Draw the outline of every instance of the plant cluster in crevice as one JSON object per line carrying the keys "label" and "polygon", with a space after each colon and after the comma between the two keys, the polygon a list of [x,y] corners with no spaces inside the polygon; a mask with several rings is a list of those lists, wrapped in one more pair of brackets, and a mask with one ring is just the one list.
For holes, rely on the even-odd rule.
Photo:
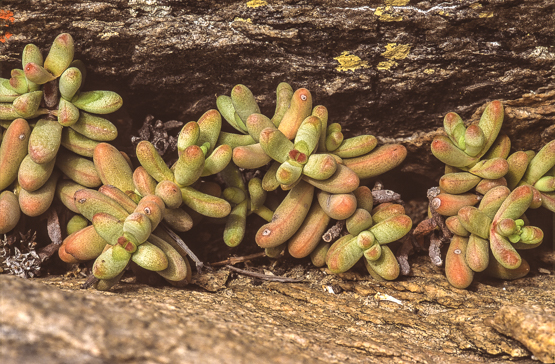
{"label": "plant cluster in crevice", "polygon": [[[268,258],[276,258],[285,254],[295,258],[309,257],[316,267],[326,266],[331,273],[347,272],[361,259],[374,279],[391,280],[410,272],[409,255],[429,235],[429,251],[434,264],[443,265],[442,244],[450,243],[444,262],[448,281],[455,287],[465,288],[472,282],[475,272],[487,271],[492,276],[509,279],[524,276],[530,268],[516,250],[536,247],[543,241],[543,230],[531,225],[524,212],[542,206],[555,211],[555,140],[538,152],[518,151],[510,154],[510,138],[500,133],[504,114],[502,102],[492,101],[477,124],[466,126],[458,115],[450,112],[443,121],[446,134],[433,139],[432,153],[447,166],[438,186],[429,190],[429,217],[414,228],[399,195],[376,182],[372,189],[366,185],[401,164],[408,153],[401,144],[378,145],[377,137],[368,134],[345,138],[340,124],[328,121],[328,111],[324,105],[314,105],[310,91],[304,88],[294,89],[285,81],[276,88],[276,107],[272,117],[262,114],[251,89],[241,84],[216,99],[216,108],[207,111],[198,119],[184,124],[174,120],[163,122],[149,115],[131,139],[134,150],[128,155],[109,143],[117,137],[117,127],[99,115],[114,112],[123,104],[120,95],[110,91],[81,91],[86,72],[82,62],[74,60],[73,40],[69,34],[58,35],[45,60],[37,47],[28,45],[23,52],[22,70],[13,70],[10,79],[0,79],[0,167],[4,172],[0,177],[0,235],[13,231],[3,242],[4,263],[37,267],[55,251],[67,263],[92,262],[90,283],[102,291],[115,285],[129,267],[157,273],[173,285],[183,286],[191,282],[191,258],[200,272],[204,266],[181,237],[195,238],[194,231],[221,230],[223,243],[234,249],[245,239],[247,223],[258,224],[254,240]],[[39,251],[13,246],[21,214],[34,218],[48,217],[48,233],[53,243]],[[395,255],[389,245],[401,240],[402,246]],[[30,268],[20,275],[36,275],[39,269]],[[235,132],[222,131],[224,120]],[[59,230],[58,215],[66,229]],[[176,137],[170,133],[181,127]],[[28,263],[36,254],[39,260]]]}
{"label": "plant cluster in crevice", "polygon": [[484,272],[490,276],[503,279],[516,279],[524,276],[531,270],[528,262],[521,257],[517,250],[528,250],[536,247],[543,242],[544,233],[539,227],[533,226],[525,214],[528,209],[544,208],[555,213],[555,140],[548,143],[537,153],[533,151],[518,151],[511,153],[511,143],[509,137],[500,133],[504,116],[503,104],[499,101],[494,101],[489,104],[478,122],[467,127],[456,113],[448,113],[444,119],[445,135],[437,136],[432,143],[432,153],[445,164],[445,174],[439,179],[439,186],[428,190],[429,206],[429,218],[418,225],[412,233],[417,238],[430,234],[429,254],[435,265],[443,265],[440,248],[442,244],[449,242],[449,247],[445,259],[445,270],[448,281],[457,288],[466,288],[472,283],[475,273]]}

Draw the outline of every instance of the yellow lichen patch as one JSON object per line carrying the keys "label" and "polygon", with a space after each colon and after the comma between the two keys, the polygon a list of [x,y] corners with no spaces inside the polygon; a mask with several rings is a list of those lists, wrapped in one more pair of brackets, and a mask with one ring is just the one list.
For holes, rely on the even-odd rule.
{"label": "yellow lichen patch", "polygon": [[384,14],[386,15],[382,15],[379,19],[380,20],[388,22],[395,22],[404,20],[402,16],[390,16],[392,15]]}
{"label": "yellow lichen patch", "polygon": [[386,58],[391,59],[401,60],[407,57],[410,51],[411,46],[407,44],[390,43],[385,46],[386,47],[386,51],[384,53],[380,54]]}
{"label": "yellow lichen patch", "polygon": [[433,69],[425,69],[423,72],[430,75],[431,74],[435,73],[435,70]]}
{"label": "yellow lichen patch", "polygon": [[384,7],[380,7],[376,8],[375,13],[375,15],[379,17],[378,19],[382,21],[391,22],[396,21],[400,21],[404,20],[402,16],[394,16],[390,14],[386,13],[387,12],[391,10],[391,6],[386,6]]}
{"label": "yellow lichen patch", "polygon": [[252,19],[250,18],[244,19],[246,18],[235,17],[233,21],[237,21],[242,22],[252,23]]}
{"label": "yellow lichen patch", "polygon": [[385,5],[392,6],[403,6],[407,5],[410,1],[411,0],[385,0]]}
{"label": "yellow lichen patch", "polygon": [[340,56],[333,58],[339,62],[339,66],[336,67],[336,70],[341,71],[354,71],[360,68],[369,68],[367,61],[362,61],[358,56],[351,54],[347,51],[343,51]]}
{"label": "yellow lichen patch", "polygon": [[469,6],[473,9],[476,9],[481,7],[483,6],[479,3],[475,3]]}
{"label": "yellow lichen patch", "polygon": [[252,0],[247,2],[247,7],[251,8],[255,8],[268,5],[267,1],[261,0]]}
{"label": "yellow lichen patch", "polygon": [[493,17],[493,11],[489,12],[483,12],[479,14],[479,17],[482,18],[489,18]]}
{"label": "yellow lichen patch", "polygon": [[379,63],[377,67],[378,70],[388,70],[392,67],[394,67],[398,65],[398,63],[392,60],[387,60],[389,61],[384,61]]}

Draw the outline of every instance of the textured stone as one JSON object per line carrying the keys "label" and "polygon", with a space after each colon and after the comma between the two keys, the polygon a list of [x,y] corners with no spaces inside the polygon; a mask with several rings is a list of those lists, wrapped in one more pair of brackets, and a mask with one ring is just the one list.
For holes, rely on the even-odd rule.
{"label": "textured stone", "polygon": [[538,359],[545,363],[555,363],[555,309],[544,306],[532,305],[534,306],[504,306],[497,312],[493,320],[492,325],[496,330],[523,343],[534,355]]}
{"label": "textured stone", "polygon": [[[0,313],[0,345],[3,363],[110,363],[133,362],[156,363],[432,363],[535,363],[527,348],[540,347],[542,331],[528,331],[522,337],[524,326],[513,320],[506,320],[505,307],[513,307],[513,312],[526,312],[526,325],[531,329],[535,324],[546,329],[552,317],[544,317],[532,306],[541,305],[543,312],[553,312],[554,275],[535,275],[511,282],[483,279],[476,280],[468,290],[458,290],[449,285],[440,269],[432,267],[424,256],[413,264],[412,276],[394,282],[378,282],[369,277],[362,266],[339,276],[326,274],[325,270],[308,268],[304,265],[280,265],[264,268],[275,274],[303,280],[307,283],[288,284],[262,281],[227,272],[223,267],[219,272],[230,277],[217,292],[208,292],[189,286],[183,289],[171,287],[149,287],[127,278],[110,292],[78,289],[85,279],[54,276],[30,280],[0,274]],[[496,331],[498,326],[510,331],[507,336]],[[549,341],[548,331],[543,331],[544,339]],[[389,298],[396,298],[400,303],[390,302]]]}

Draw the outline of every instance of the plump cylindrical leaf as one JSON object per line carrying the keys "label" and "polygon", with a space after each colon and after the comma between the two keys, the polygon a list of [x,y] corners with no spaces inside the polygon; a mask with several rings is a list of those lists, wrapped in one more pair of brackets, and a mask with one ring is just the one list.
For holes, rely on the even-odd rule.
{"label": "plump cylindrical leaf", "polygon": [[174,176],[172,171],[168,167],[162,158],[151,143],[147,141],[142,141],[138,143],[136,150],[136,155],[139,161],[144,168],[152,178],[159,182],[165,180],[174,181]]}
{"label": "plump cylindrical leaf", "polygon": [[215,147],[221,130],[221,126],[222,122],[220,113],[216,109],[211,109],[206,112],[201,116],[197,122],[199,126],[200,130],[200,134],[196,144],[200,146],[205,143],[209,143],[207,155],[211,154]]}
{"label": "plump cylindrical leaf", "polygon": [[12,191],[4,191],[0,193],[0,211],[3,211],[0,215],[0,234],[5,234],[14,229],[19,221],[21,214],[18,199]]}
{"label": "plump cylindrical leaf", "polygon": [[276,127],[280,124],[283,117],[288,109],[290,108],[291,102],[294,92],[292,88],[289,84],[285,82],[281,82],[277,87],[276,92],[276,106],[274,114],[271,120]]}
{"label": "plump cylindrical leaf", "polygon": [[87,227],[89,223],[89,221],[81,215],[80,214],[76,214],[67,222],[66,227],[66,231],[67,235],[70,235],[74,233]]}
{"label": "plump cylindrical leaf", "polygon": [[293,149],[294,145],[281,131],[274,128],[269,127],[262,130],[259,137],[259,141],[262,148],[265,153],[273,159],[281,163],[285,162],[288,158],[290,153]]}
{"label": "plump cylindrical leaf", "polygon": [[69,66],[73,60],[74,52],[74,42],[72,36],[66,32],[56,37],[44,62],[44,68],[58,78]]}
{"label": "plump cylindrical leaf", "polygon": [[21,189],[19,195],[19,203],[21,210],[25,215],[33,217],[38,216],[47,211],[51,205],[53,200],[56,188],[56,184],[60,175],[59,171],[54,171],[46,183],[40,188],[32,192]]}
{"label": "plump cylindrical leaf", "polygon": [[46,163],[54,159],[57,153],[61,143],[62,133],[62,127],[56,120],[40,119],[36,124],[31,133],[29,139],[28,152],[32,160],[36,163]]}
{"label": "plump cylindrical leaf", "polygon": [[233,149],[232,155],[233,163],[241,168],[250,169],[256,169],[261,167],[265,165],[271,161],[271,157],[267,155],[260,144],[258,143],[244,146],[238,146]]}
{"label": "plump cylindrical leaf", "polygon": [[80,213],[90,221],[96,213],[103,212],[107,213],[119,219],[125,219],[129,214],[124,208],[111,198],[97,191],[90,189],[82,189],[76,191],[74,194],[75,205]]}
{"label": "plump cylindrical leaf", "polygon": [[271,222],[262,226],[258,231],[255,237],[256,243],[263,248],[270,247],[274,247],[282,244],[290,238],[298,230],[309,211],[314,193],[314,187],[304,181],[300,181],[296,186],[292,188],[284,199],[280,204],[275,211]]}
{"label": "plump cylindrical leaf", "polygon": [[151,222],[149,218],[144,214],[139,212],[135,212],[127,216],[123,224],[123,232],[130,234],[137,240],[137,244],[141,244],[145,242],[148,238],[152,230]]}
{"label": "plump cylindrical leaf", "polygon": [[377,145],[377,139],[372,135],[360,135],[360,136],[344,139],[339,147],[332,152],[342,158],[353,158],[361,156],[366,154],[372,151]]}
{"label": "plump cylindrical leaf", "polygon": [[325,180],[317,180],[304,175],[302,179],[321,190],[330,193],[348,193],[352,192],[359,187],[360,180],[358,175],[351,169],[343,165],[338,164],[336,172],[329,178]]}
{"label": "plump cylindrical leaf", "polygon": [[330,220],[330,218],[320,206],[318,203],[313,203],[309,212],[302,224],[294,235],[288,240],[288,250],[291,255],[296,258],[303,258],[309,255],[316,247],[321,240],[324,233]]}
{"label": "plump cylindrical leaf", "polygon": [[55,79],[56,77],[40,65],[33,62],[29,62],[24,66],[24,70],[25,76],[28,80],[36,84],[42,85]]}
{"label": "plump cylindrical leaf", "polygon": [[123,105],[123,101],[120,95],[112,91],[88,91],[86,92],[82,92],[76,95],[71,101],[76,107],[84,111],[97,114],[108,114],[116,111]]}
{"label": "plump cylindrical leaf", "polygon": [[55,158],[49,162],[41,164],[35,163],[28,154],[22,161],[19,169],[18,178],[18,182],[21,187],[26,190],[31,192],[36,190],[43,186],[46,183],[53,171],[55,163]]}
{"label": "plump cylindrical leaf", "polygon": [[77,132],[71,128],[63,128],[62,132],[61,145],[67,149],[75,153],[84,157],[92,157],[94,153],[94,150],[99,143],[98,141],[95,141]]}
{"label": "plump cylindrical leaf", "polygon": [[161,198],[164,202],[167,208],[174,209],[179,207],[183,203],[182,199],[181,192],[178,185],[171,181],[162,181],[157,184],[155,190],[155,194]]}
{"label": "plump cylindrical leaf", "polygon": [[[90,225],[73,233],[64,240],[62,244],[64,247],[64,253],[68,254],[75,259],[79,261],[86,261],[97,258],[102,252],[106,246],[107,242],[99,235],[97,233],[94,226]],[[63,261],[71,263],[71,262],[64,258],[63,254],[59,254]]]}
{"label": "plump cylindrical leaf", "polygon": [[480,182],[481,178],[475,175],[468,172],[459,172],[455,173],[449,173],[444,175],[440,178],[439,185],[442,191],[451,194],[461,194],[469,191],[473,188]]}
{"label": "plump cylindrical leaf", "polygon": [[372,217],[369,211],[365,209],[361,208],[357,208],[353,214],[346,220],[346,228],[349,233],[353,235],[357,235],[362,231],[367,229],[371,227],[373,223]]}
{"label": "plump cylindrical leaf", "polygon": [[199,179],[204,168],[205,156],[201,148],[196,145],[192,145],[184,149],[175,165],[174,174],[176,183],[182,187],[191,185]]}
{"label": "plump cylindrical leaf", "polygon": [[231,94],[231,101],[236,113],[243,122],[243,123],[247,121],[248,116],[254,113],[260,113],[260,110],[256,101],[251,91],[245,85],[239,84],[232,89]]}
{"label": "plump cylindrical leaf", "polygon": [[132,261],[144,268],[148,270],[155,271],[161,271],[165,270],[168,266],[168,260],[166,256],[162,250],[155,245],[148,242],[146,242],[138,247],[136,252],[132,256]]}
{"label": "plump cylindrical leaf", "polygon": [[76,67],[70,67],[65,70],[60,77],[59,82],[59,90],[62,97],[68,101],[72,99],[77,92],[81,86],[82,82],[82,75],[80,70]]}
{"label": "plump cylindrical leaf", "polygon": [[400,272],[400,267],[395,256],[391,250],[388,246],[380,246],[381,252],[377,260],[364,259],[365,265],[369,273],[375,278],[379,278],[387,280],[394,280],[399,276]]}
{"label": "plump cylindrical leaf", "polygon": [[234,247],[240,244],[244,237],[246,229],[246,220],[247,214],[248,200],[244,198],[244,200],[235,206],[231,211],[227,219],[223,235],[224,243],[230,247]]}
{"label": "plump cylindrical leaf", "polygon": [[231,205],[226,201],[220,198],[203,193],[191,187],[183,187],[181,190],[183,201],[189,207],[202,215],[212,217],[226,217],[231,211]]}
{"label": "plump cylindrical leaf", "polygon": [[407,150],[403,145],[397,144],[391,144],[379,147],[371,152],[360,157],[343,159],[344,164],[358,175],[362,179],[374,177],[382,174],[398,166],[405,158],[407,154]]}
{"label": "plump cylindrical leaf", "polygon": [[295,136],[303,120],[311,114],[312,108],[312,97],[310,92],[307,89],[301,88],[295,91],[292,96],[290,106],[284,114],[278,127],[281,132],[285,135],[287,139],[292,140]]}
{"label": "plump cylindrical leaf", "polygon": [[28,146],[31,130],[29,125],[26,120],[19,118],[12,122],[4,133],[0,146],[0,191],[5,189],[17,178],[19,169],[21,163],[28,153]]}
{"label": "plump cylindrical leaf", "polygon": [[95,167],[93,161],[66,150],[60,150],[58,158],[56,160],[56,166],[67,176],[75,182],[85,187],[92,188],[99,187],[102,183]]}
{"label": "plump cylindrical leaf", "polygon": [[56,188],[55,197],[63,203],[63,205],[73,212],[80,214],[79,210],[75,204],[74,197],[75,192],[79,190],[84,189],[85,187],[71,180],[61,179],[63,180],[58,181]]}
{"label": "plump cylindrical leaf", "polygon": [[168,242],[152,234],[148,241],[156,246],[161,250],[162,250],[166,257],[168,262],[167,268],[156,272],[169,281],[178,282],[190,279],[191,271],[186,257],[182,257]]}
{"label": "plump cylindrical leaf", "polygon": [[491,224],[492,220],[485,214],[477,208],[473,206],[464,206],[459,210],[457,215],[460,223],[467,231],[480,237],[483,239],[489,239],[489,231]]}
{"label": "plump cylindrical leaf", "polygon": [[79,113],[79,117],[76,123],[70,126],[73,130],[95,141],[112,141],[118,136],[117,127],[108,120],[104,118],[84,112],[83,111]]}
{"label": "plump cylindrical leaf", "polygon": [[63,126],[70,126],[74,124],[78,121],[80,114],[79,109],[75,107],[72,103],[62,98],[59,102],[58,109],[58,122]]}
{"label": "plump cylindrical leaf", "polygon": [[524,175],[521,183],[525,183],[533,185],[552,168],[555,166],[555,140],[553,140],[548,143],[532,158]]}
{"label": "plump cylindrical leaf", "polygon": [[456,215],[461,208],[465,206],[472,206],[478,203],[480,197],[473,193],[467,193],[458,195],[443,193],[438,194],[432,201],[432,207],[440,214],[444,216],[452,216]]}
{"label": "plump cylindrical leaf", "polygon": [[128,213],[133,213],[139,204],[132,198],[133,196],[130,192],[127,193],[122,191],[118,188],[112,185],[103,185],[97,190],[107,196],[111,198],[124,208]]}
{"label": "plump cylindrical leaf", "polygon": [[395,241],[401,238],[407,234],[410,230],[412,226],[412,220],[406,215],[396,215],[387,219],[376,224],[368,230],[373,233],[378,243],[382,245]]}
{"label": "plump cylindrical leaf", "polygon": [[118,239],[123,235],[123,221],[109,214],[103,212],[99,212],[94,215],[92,219],[93,226],[98,235],[104,239],[106,244],[115,245],[118,243]]}
{"label": "plump cylindrical leaf", "polygon": [[479,158],[470,156],[456,146],[447,136],[439,135],[434,138],[431,145],[431,150],[435,157],[447,165],[459,168],[465,167],[470,165],[476,162]]}
{"label": "plump cylindrical leaf", "polygon": [[489,264],[489,244],[488,240],[479,237],[473,234],[471,234],[469,238],[465,257],[467,264],[472,270],[476,272],[480,272],[486,269]]}
{"label": "plump cylindrical leaf", "polygon": [[482,150],[484,146],[486,141],[484,133],[478,125],[470,125],[466,130],[464,138],[465,140],[465,146],[464,150],[467,154],[471,156],[475,156]]}
{"label": "plump cylindrical leaf", "polygon": [[333,219],[338,220],[344,220],[351,216],[355,211],[357,207],[356,197],[353,193],[337,194],[331,194],[324,191],[318,191],[317,196],[318,202],[323,210]]}
{"label": "plump cylindrical leaf", "polygon": [[101,279],[110,279],[115,277],[123,271],[129,262],[132,255],[119,245],[115,245],[104,251],[95,261],[92,270],[95,277]]}
{"label": "plump cylindrical leaf", "polygon": [[34,116],[39,108],[43,95],[43,91],[33,91],[24,94],[16,98],[13,102],[13,106],[15,111],[23,118],[30,118]]}
{"label": "plump cylindrical leaf", "polygon": [[468,265],[466,261],[466,254],[468,243],[468,238],[462,237],[455,235],[451,240],[446,257],[445,268],[446,276],[449,283],[454,287],[462,289],[467,288],[472,283],[474,272]]}
{"label": "plump cylindrical leaf", "polygon": [[99,143],[94,150],[93,159],[94,165],[102,182],[108,185],[112,185],[123,191],[134,191],[133,177],[133,173],[127,161],[121,153],[120,151],[110,144],[106,143]]}
{"label": "plump cylindrical leaf", "polygon": [[330,248],[326,257],[326,262],[329,270],[333,273],[342,273],[354,266],[363,255],[364,251],[358,246],[356,237],[349,235],[345,235],[334,243]]}

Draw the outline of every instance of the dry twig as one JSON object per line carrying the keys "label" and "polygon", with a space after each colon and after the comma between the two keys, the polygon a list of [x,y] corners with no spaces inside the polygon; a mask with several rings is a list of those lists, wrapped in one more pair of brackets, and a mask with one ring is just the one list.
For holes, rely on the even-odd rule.
{"label": "dry twig", "polygon": [[237,268],[231,265],[226,265],[227,268],[237,273],[256,278],[264,280],[285,283],[299,283],[307,281],[303,279],[296,279],[285,277],[268,275],[245,270]]}
{"label": "dry twig", "polygon": [[266,257],[266,256],[265,252],[261,252],[259,253],[251,254],[246,256],[236,257],[231,257],[222,261],[217,262],[213,263],[209,263],[210,266],[218,266],[233,265],[257,258]]}

